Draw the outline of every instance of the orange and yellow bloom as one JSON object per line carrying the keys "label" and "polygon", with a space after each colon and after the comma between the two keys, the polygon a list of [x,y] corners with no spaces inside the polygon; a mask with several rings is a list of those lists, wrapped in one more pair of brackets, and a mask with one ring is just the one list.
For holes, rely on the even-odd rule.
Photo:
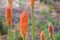
{"label": "orange and yellow bloom", "polygon": [[12,7],[8,5],[6,8],[5,16],[6,18],[6,23],[9,27],[12,23]]}
{"label": "orange and yellow bloom", "polygon": [[44,31],[41,31],[40,35],[40,39],[42,40],[46,40]]}
{"label": "orange and yellow bloom", "polygon": [[27,11],[22,13],[21,12],[20,19],[20,31],[22,35],[23,38],[25,38],[28,31],[28,12]]}
{"label": "orange and yellow bloom", "polygon": [[13,0],[8,0],[9,5],[12,6]]}
{"label": "orange and yellow bloom", "polygon": [[48,25],[49,36],[52,37],[54,36],[54,28],[52,24],[50,22]]}
{"label": "orange and yellow bloom", "polygon": [[35,1],[36,0],[30,0],[30,6],[34,5]]}

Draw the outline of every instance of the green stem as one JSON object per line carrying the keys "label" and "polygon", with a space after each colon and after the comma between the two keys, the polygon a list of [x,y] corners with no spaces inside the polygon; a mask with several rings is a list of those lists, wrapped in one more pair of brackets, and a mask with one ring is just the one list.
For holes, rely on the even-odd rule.
{"label": "green stem", "polygon": [[26,40],[24,37],[23,40]]}
{"label": "green stem", "polygon": [[52,36],[51,38],[50,36],[50,40],[53,40]]}
{"label": "green stem", "polygon": [[52,40],[54,39],[52,38],[51,38]]}
{"label": "green stem", "polygon": [[12,28],[9,24],[8,31],[8,40],[13,40]]}
{"label": "green stem", "polygon": [[32,5],[32,40],[34,40],[34,5]]}

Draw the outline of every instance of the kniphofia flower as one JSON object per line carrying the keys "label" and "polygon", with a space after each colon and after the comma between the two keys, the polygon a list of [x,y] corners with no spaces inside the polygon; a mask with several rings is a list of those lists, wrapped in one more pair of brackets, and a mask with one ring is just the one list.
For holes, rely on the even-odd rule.
{"label": "kniphofia flower", "polygon": [[36,0],[30,0],[30,6],[34,5],[35,1]]}
{"label": "kniphofia flower", "polygon": [[52,24],[50,22],[48,25],[49,36],[52,37],[54,36],[54,28]]}
{"label": "kniphofia flower", "polygon": [[9,5],[12,6],[13,0],[8,0]]}
{"label": "kniphofia flower", "polygon": [[8,5],[6,8],[5,16],[6,18],[6,23],[9,27],[12,23],[12,7]]}
{"label": "kniphofia flower", "polygon": [[46,40],[44,31],[41,31],[40,35],[40,39],[42,40]]}
{"label": "kniphofia flower", "polygon": [[22,35],[23,38],[25,38],[28,30],[28,12],[27,11],[22,13],[21,12],[20,19],[20,31]]}

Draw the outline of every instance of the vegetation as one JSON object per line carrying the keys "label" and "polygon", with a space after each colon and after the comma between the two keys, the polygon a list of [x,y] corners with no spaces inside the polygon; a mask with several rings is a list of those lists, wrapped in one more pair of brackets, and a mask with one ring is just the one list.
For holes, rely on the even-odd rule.
{"label": "vegetation", "polygon": [[[22,13],[20,14],[20,17],[19,17],[19,23],[18,22],[19,26],[17,26],[17,28],[15,28],[17,24],[16,25],[13,25],[13,23],[12,22],[14,22],[12,20],[13,15],[12,15],[14,13],[12,12],[12,8],[14,8],[12,6],[13,1],[11,0],[8,1],[9,5],[6,7],[6,10],[5,10],[5,17],[2,17],[0,16],[0,36],[7,35],[7,39],[6,40],[28,40],[28,37],[30,37],[30,36],[27,35],[31,35],[31,40],[35,40],[36,37],[39,37],[39,39],[36,40],[60,40],[60,21],[57,22],[55,22],[54,19],[52,18],[50,13],[52,12],[52,5],[50,1],[50,5],[49,5],[49,11],[45,11],[45,10],[43,10],[39,13],[39,18],[40,16],[43,16],[45,19],[42,20],[42,21],[41,20],[37,20],[37,19],[34,13],[36,12],[34,11],[35,9],[34,9],[35,0],[30,0],[30,7],[31,7],[31,12],[33,13],[31,14],[33,16],[29,17],[30,16],[29,13],[27,9],[26,11],[22,11]],[[44,0],[42,2],[44,4],[44,2],[47,2]],[[43,20],[47,20],[44,23]],[[1,40],[3,40],[3,38],[0,38]],[[21,2],[22,0],[20,0]],[[39,36],[36,35],[39,35]],[[21,4],[22,5],[22,4]],[[29,39],[30,39],[30,38]]]}

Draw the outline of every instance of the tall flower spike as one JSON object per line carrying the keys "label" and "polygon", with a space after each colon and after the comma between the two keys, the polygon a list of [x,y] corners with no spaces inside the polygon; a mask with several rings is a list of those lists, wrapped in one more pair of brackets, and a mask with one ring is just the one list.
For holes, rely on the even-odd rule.
{"label": "tall flower spike", "polygon": [[34,5],[35,1],[36,0],[30,0],[30,6]]}
{"label": "tall flower spike", "polygon": [[10,26],[12,23],[12,7],[11,6],[7,6],[6,9],[6,13],[5,14],[6,18],[6,22],[7,26]]}
{"label": "tall flower spike", "polygon": [[52,38],[54,35],[54,28],[52,24],[50,22],[48,25],[49,36]]}
{"label": "tall flower spike", "polygon": [[46,40],[45,36],[44,31],[41,31],[40,35],[40,39],[42,40]]}
{"label": "tall flower spike", "polygon": [[28,30],[28,12],[27,11],[22,13],[21,12],[20,19],[20,31],[22,35],[23,38],[25,38]]}
{"label": "tall flower spike", "polygon": [[9,5],[12,6],[13,0],[8,0]]}

